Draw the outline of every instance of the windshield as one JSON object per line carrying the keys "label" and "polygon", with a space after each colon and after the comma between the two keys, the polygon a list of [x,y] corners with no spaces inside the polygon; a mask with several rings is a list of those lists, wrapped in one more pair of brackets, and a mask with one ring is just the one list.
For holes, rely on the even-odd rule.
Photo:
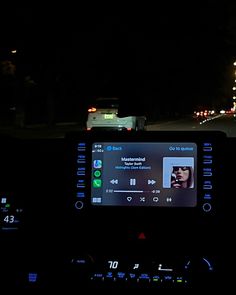
{"label": "windshield", "polygon": [[22,137],[63,137],[66,131],[85,129],[88,110],[98,98],[110,99],[99,102],[98,107],[117,107],[117,103],[109,98],[119,98],[122,112],[125,116],[136,113],[146,118],[146,130],[221,130],[231,137],[236,136],[236,71],[236,21],[234,15],[236,4],[230,1],[224,4],[209,0],[202,5],[196,4],[192,7],[177,3],[154,8],[148,7],[140,7],[130,13],[122,11],[97,12],[93,14],[90,9],[78,15],[76,7],[57,7],[56,13],[47,8],[32,7],[17,9],[12,8],[10,22],[6,14],[1,18],[0,23],[4,30],[1,40],[0,57],[0,132]]}

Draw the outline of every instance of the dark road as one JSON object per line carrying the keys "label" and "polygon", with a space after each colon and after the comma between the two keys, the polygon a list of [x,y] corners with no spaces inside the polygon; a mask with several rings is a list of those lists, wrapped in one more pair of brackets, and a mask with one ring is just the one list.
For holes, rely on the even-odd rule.
{"label": "dark road", "polygon": [[[147,131],[166,130],[190,130],[194,131],[201,130],[216,130],[225,132],[229,137],[236,137],[236,119],[231,115],[219,115],[204,121],[199,121],[190,117],[182,119],[171,121],[160,121],[149,123],[147,124],[146,129]],[[14,137],[21,138],[63,138],[67,132],[76,131],[80,131],[86,128],[80,124],[71,122],[72,123],[59,123],[52,127],[48,127],[47,125],[31,125],[24,128],[5,127],[0,129],[0,132]]]}

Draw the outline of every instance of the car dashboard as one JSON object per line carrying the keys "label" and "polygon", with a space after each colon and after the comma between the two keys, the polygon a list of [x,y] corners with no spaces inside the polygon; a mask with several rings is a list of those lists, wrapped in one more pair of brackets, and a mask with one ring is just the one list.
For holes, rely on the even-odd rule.
{"label": "car dashboard", "polygon": [[[229,285],[230,245],[231,208],[227,200],[226,192],[229,179],[225,180],[229,163],[233,160],[232,149],[234,141],[221,132],[213,131],[169,131],[105,132],[99,131],[84,132],[70,132],[63,139],[19,139],[6,136],[2,136],[0,151],[1,175],[0,197],[1,207],[1,268],[0,285],[2,290],[59,290],[65,287],[68,291],[95,290],[100,289],[109,293],[124,290],[144,290],[151,292],[202,290],[215,290]],[[190,167],[192,180],[189,187],[173,187],[171,182],[181,180],[181,176],[173,175],[173,167]]]}

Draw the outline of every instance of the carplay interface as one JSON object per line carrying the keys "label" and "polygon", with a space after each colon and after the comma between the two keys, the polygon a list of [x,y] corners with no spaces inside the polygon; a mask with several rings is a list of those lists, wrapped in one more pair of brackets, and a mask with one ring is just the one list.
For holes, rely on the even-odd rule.
{"label": "carplay interface", "polygon": [[107,206],[149,206],[172,207],[195,207],[197,204],[197,185],[196,181],[197,169],[197,147],[196,143],[190,142],[97,142],[92,144],[91,195],[91,201],[92,205]]}

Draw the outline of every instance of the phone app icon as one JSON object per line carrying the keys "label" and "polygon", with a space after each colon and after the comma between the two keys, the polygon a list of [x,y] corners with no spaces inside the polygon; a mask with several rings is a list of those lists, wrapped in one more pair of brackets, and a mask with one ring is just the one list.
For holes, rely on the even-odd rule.
{"label": "phone app icon", "polygon": [[100,179],[94,179],[93,182],[93,188],[100,188],[102,185],[102,180]]}
{"label": "phone app icon", "polygon": [[98,168],[102,168],[102,160],[94,160],[93,163],[93,167],[97,169]]}

